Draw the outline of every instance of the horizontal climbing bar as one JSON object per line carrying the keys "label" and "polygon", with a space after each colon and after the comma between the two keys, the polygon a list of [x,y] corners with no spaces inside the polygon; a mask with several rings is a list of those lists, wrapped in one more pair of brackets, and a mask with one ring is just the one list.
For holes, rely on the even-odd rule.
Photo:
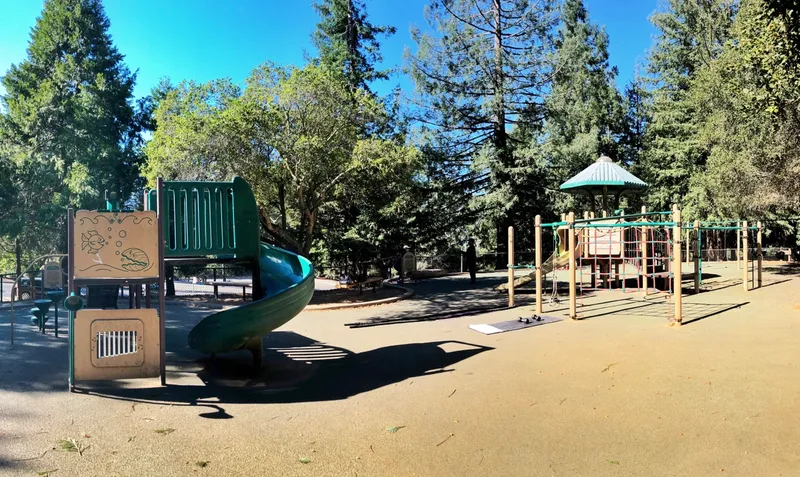
{"label": "horizontal climbing bar", "polygon": [[[742,230],[742,227],[730,226],[701,226],[701,230],[710,230],[723,231],[727,230],[731,231]],[[749,226],[747,230],[758,230],[758,226]]]}
{"label": "horizontal climbing bar", "polygon": [[701,221],[701,225],[706,224],[710,225],[719,224],[739,223],[743,221],[742,219],[728,219],[724,220],[719,220]]}
{"label": "horizontal climbing bar", "polygon": [[541,224],[542,227],[556,227],[563,226],[568,224],[568,222],[552,222],[554,223],[549,223]]}
{"label": "horizontal climbing bar", "polygon": [[644,217],[650,216],[665,215],[671,215],[671,212],[643,212],[645,213],[628,214],[617,216],[599,217],[584,219],[576,219],[574,223],[587,223],[599,221],[603,221],[619,219],[624,219]]}
{"label": "horizontal climbing bar", "polygon": [[590,224],[592,223],[578,225],[574,228],[602,228],[625,227],[659,227],[657,226],[671,227],[678,224],[675,222],[618,222],[620,223],[598,224]]}

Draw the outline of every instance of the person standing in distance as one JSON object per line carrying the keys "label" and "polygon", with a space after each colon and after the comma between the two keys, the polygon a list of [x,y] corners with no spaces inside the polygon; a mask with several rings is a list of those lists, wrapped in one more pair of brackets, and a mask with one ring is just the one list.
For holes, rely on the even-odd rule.
{"label": "person standing in distance", "polygon": [[476,271],[477,269],[476,258],[477,260],[475,244],[474,240],[471,237],[468,241],[468,246],[466,252],[466,264],[470,275],[471,283],[475,284],[476,280]]}

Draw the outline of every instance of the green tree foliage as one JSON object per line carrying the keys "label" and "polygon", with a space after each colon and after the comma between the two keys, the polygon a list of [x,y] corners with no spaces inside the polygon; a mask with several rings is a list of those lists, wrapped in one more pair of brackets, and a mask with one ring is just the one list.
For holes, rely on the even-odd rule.
{"label": "green tree foliage", "polygon": [[391,26],[375,26],[367,20],[366,6],[362,0],[323,0],[313,5],[321,19],[312,37],[312,41],[319,51],[321,62],[331,70],[342,72],[353,87],[369,90],[369,82],[378,79],[388,79],[388,71],[375,70],[375,65],[383,60],[378,39],[381,36],[389,36],[395,33],[395,28]]}
{"label": "green tree foliage", "polygon": [[4,222],[12,234],[21,234],[26,248],[41,251],[64,246],[64,228],[65,206],[69,204],[89,208],[101,205],[104,189],[117,190],[129,195],[138,185],[142,126],[147,123],[141,109],[135,106],[132,93],[136,77],[124,64],[123,57],[114,46],[108,33],[109,23],[99,0],[47,0],[32,32],[26,59],[9,70],[2,80],[7,92],[3,99],[5,112],[0,123],[0,138],[3,154],[13,162],[17,172],[15,178],[14,220]]}
{"label": "green tree foliage", "polygon": [[[552,177],[551,187],[557,189],[559,185],[591,164],[602,154],[618,158],[622,151],[618,144],[625,125],[622,98],[613,83],[617,73],[608,63],[608,36],[603,29],[590,22],[583,0],[568,0],[562,6],[561,21],[555,43],[554,61],[555,69],[551,88],[545,102],[544,140],[545,152]],[[574,196],[561,194],[555,204],[556,210],[569,210],[575,207]]]}
{"label": "green tree foliage", "polygon": [[158,106],[155,116],[158,128],[146,149],[148,161],[146,172],[151,183],[159,175],[169,178],[208,180],[221,180],[239,174],[252,184],[261,208],[262,224],[274,240],[307,254],[313,246],[319,215],[340,209],[342,192],[349,184],[372,195],[372,204],[388,206],[378,198],[384,197],[391,205],[397,200],[391,187],[394,174],[401,174],[407,181],[416,159],[414,149],[377,139],[362,139],[361,134],[366,125],[385,120],[383,107],[365,89],[352,90],[339,74],[319,65],[309,65],[302,69],[277,67],[269,64],[255,69],[247,80],[247,87],[242,92],[228,80],[220,80],[202,85],[184,83],[168,93]]}
{"label": "green tree foliage", "polygon": [[689,181],[692,176],[702,171],[708,155],[707,145],[702,142],[697,134],[701,119],[690,97],[690,86],[700,70],[720,56],[730,35],[730,29],[737,10],[735,0],[712,0],[699,2],[694,0],[668,0],[665,9],[653,15],[650,19],[659,32],[649,57],[648,70],[650,77],[652,101],[650,119],[645,138],[645,149],[639,169],[644,179],[650,185],[647,200],[651,206],[666,211],[672,203],[683,203],[689,193]]}
{"label": "green tree foliage", "polygon": [[705,172],[694,177],[693,190],[702,213],[710,215],[757,217],[790,215],[800,210],[800,116],[800,87],[796,47],[799,45],[800,24],[781,7],[775,7],[775,1],[749,0],[742,3],[733,31],[735,40],[729,43],[720,57],[702,69],[693,86],[693,100],[702,118],[701,139],[709,146],[710,154]]}
{"label": "green tree foliage", "polygon": [[472,205],[480,220],[478,227],[493,233],[498,253],[497,266],[505,266],[506,231],[516,215],[527,215],[527,222],[537,207],[527,199],[520,200],[525,191],[540,193],[542,186],[535,154],[515,154],[517,144],[509,131],[525,118],[541,119],[543,95],[550,80],[549,52],[552,45],[551,34],[555,19],[552,1],[462,0],[433,0],[426,12],[427,20],[436,33],[426,34],[414,29],[412,35],[418,46],[416,55],[407,54],[408,70],[417,86],[417,119],[437,136],[433,145],[443,152],[444,160],[440,169],[454,171],[456,176],[451,179],[465,190],[474,190]]}

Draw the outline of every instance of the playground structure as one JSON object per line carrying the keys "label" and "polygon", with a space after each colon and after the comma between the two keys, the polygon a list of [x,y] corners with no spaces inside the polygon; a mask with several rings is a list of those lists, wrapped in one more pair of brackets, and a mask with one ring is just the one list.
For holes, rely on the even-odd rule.
{"label": "playground structure", "polygon": [[[254,367],[262,364],[262,337],[296,316],[309,303],[314,291],[314,270],[310,262],[303,257],[260,241],[260,228],[257,205],[249,185],[237,176],[232,182],[166,182],[159,179],[155,190],[145,193],[145,211],[121,211],[114,193],[108,200],[106,210],[93,211],[68,209],[68,268],[66,289],[31,310],[42,332],[49,304],[69,293],[63,305],[69,312],[69,387],[80,381],[160,377],[162,385],[166,384],[165,365],[165,264],[231,263],[249,267],[253,274],[253,302],[204,317],[191,331],[188,337],[190,348],[212,354],[243,349],[252,352]],[[130,291],[130,310],[86,309],[80,289],[101,286],[116,289],[126,285]],[[11,317],[12,346],[14,325],[12,300]],[[154,289],[158,290],[157,302],[151,295]],[[62,256],[46,255],[35,260]]]}
{"label": "playground structure", "polygon": [[[534,222],[535,263],[531,265],[517,265],[514,259],[514,228],[509,228],[508,282],[497,288],[508,292],[509,308],[515,305],[515,288],[535,280],[536,314],[543,314],[543,292],[546,276],[552,273],[551,304],[559,302],[557,270],[566,270],[568,275],[569,317],[579,319],[579,302],[586,292],[596,292],[603,289],[619,289],[623,292],[638,292],[644,297],[662,294],[668,301],[668,322],[679,326],[683,320],[683,259],[693,262],[693,293],[700,293],[702,281],[702,238],[705,231],[734,231],[737,235],[737,257],[741,263],[743,291],[762,286],[763,257],[761,221],[750,227],[747,221],[731,220],[683,223],[680,208],[676,204],[671,211],[648,212],[644,206],[639,214],[626,214],[618,209],[619,215],[609,214],[609,192],[614,194],[614,206],[618,207],[622,193],[646,189],[645,183],[603,156],[585,170],[563,184],[560,189],[570,192],[584,193],[591,198],[592,212],[584,212],[584,219],[576,219],[574,213],[562,214],[560,222],[542,223],[538,214]],[[552,233],[552,255],[543,262],[543,228]],[[524,277],[515,278],[515,269],[530,269],[534,271]],[[597,216],[595,198],[599,195],[602,201],[602,216]]]}

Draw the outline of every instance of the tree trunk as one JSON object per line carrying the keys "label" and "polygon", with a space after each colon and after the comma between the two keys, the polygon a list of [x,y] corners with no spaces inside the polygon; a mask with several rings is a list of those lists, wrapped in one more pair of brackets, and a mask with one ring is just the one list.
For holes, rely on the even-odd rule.
{"label": "tree trunk", "polygon": [[279,208],[281,220],[281,225],[280,223],[281,228],[285,230],[287,226],[287,216],[285,200],[285,186],[282,182],[278,187],[278,194]]}
{"label": "tree trunk", "polygon": [[175,295],[174,272],[174,266],[168,264],[165,271],[166,279],[166,283],[165,296],[174,297]]}
{"label": "tree trunk", "polygon": [[15,250],[16,272],[16,276],[18,277],[21,273],[21,247],[19,242],[19,238],[15,239]]}
{"label": "tree trunk", "polygon": [[301,251],[304,256],[308,256],[308,254],[313,243],[313,231],[315,226],[317,214],[317,209],[315,208],[307,212],[306,228],[305,233],[306,233],[303,244],[302,251]]}
{"label": "tree trunk", "polygon": [[[500,163],[500,170],[498,174],[498,182],[502,184],[511,180],[506,171],[512,165],[505,127],[505,110],[503,56],[503,36],[501,6],[501,0],[493,0],[492,9],[494,20],[494,68],[493,83],[494,103],[492,140],[497,154],[497,159]],[[496,234],[496,269],[504,269],[508,263],[507,230],[511,223],[506,211],[504,216],[498,220]]]}

